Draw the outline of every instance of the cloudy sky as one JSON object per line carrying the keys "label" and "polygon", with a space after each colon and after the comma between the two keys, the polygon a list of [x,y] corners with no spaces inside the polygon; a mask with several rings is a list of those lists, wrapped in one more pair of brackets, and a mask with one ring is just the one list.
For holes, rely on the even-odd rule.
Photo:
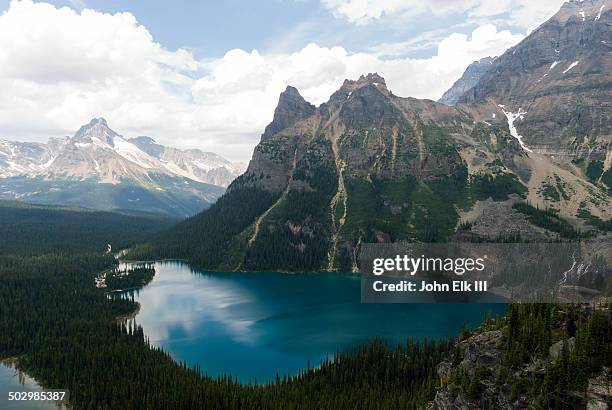
{"label": "cloudy sky", "polygon": [[0,1],[0,139],[43,141],[52,136],[70,135],[93,117],[105,116],[112,128],[126,136],[149,135],[163,143],[180,147],[195,147],[216,152],[232,160],[248,161],[265,125],[270,121],[280,92],[288,85],[296,86],[306,99],[319,105],[348,78],[355,79],[362,73],[379,72],[396,95],[436,99],[459,77],[469,63],[482,57],[500,55],[558,10],[563,0],[223,0],[158,0],[136,1],[114,0],[84,0],[37,2],[26,0]]}

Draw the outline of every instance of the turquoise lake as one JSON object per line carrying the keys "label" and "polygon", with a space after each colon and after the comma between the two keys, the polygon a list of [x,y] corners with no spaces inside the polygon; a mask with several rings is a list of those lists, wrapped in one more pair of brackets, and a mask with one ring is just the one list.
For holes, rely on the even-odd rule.
{"label": "turquoise lake", "polygon": [[440,338],[458,335],[463,322],[470,326],[478,326],[487,310],[495,315],[503,312],[505,305],[499,304],[361,304],[360,299],[361,280],[356,276],[328,274],[236,273],[214,273],[194,271],[186,263],[175,261],[156,262],[156,275],[152,282],[134,294],[135,300],[141,304],[141,309],[134,320],[141,325],[153,344],[161,347],[179,361],[186,361],[190,366],[198,363],[211,377],[229,373],[243,383],[260,383],[274,378],[278,374],[295,374],[304,368],[317,366],[324,357],[376,338],[384,339],[393,344],[401,343],[410,338]]}

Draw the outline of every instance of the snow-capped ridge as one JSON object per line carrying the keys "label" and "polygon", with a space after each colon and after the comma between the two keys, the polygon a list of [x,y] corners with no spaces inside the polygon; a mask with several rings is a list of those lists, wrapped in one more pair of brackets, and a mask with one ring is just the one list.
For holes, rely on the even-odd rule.
{"label": "snow-capped ridge", "polygon": [[196,182],[212,184],[225,187],[244,170],[243,164],[235,164],[216,154],[206,152],[196,149],[182,150],[157,144],[154,139],[144,136],[128,139],[112,130],[104,118],[99,117],[82,126],[72,137],[50,139],[47,144],[0,141],[0,179],[17,176],[42,177],[46,179],[63,178],[82,180],[92,179],[102,183],[117,184],[124,180],[131,180],[146,184],[151,184],[151,173],[187,178]]}

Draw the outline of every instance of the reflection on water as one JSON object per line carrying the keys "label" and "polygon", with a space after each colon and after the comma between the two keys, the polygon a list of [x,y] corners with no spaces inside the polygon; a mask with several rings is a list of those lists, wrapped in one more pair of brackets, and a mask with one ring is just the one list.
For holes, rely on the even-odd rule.
{"label": "reflection on water", "polygon": [[292,275],[276,273],[209,273],[192,271],[187,264],[174,261],[156,262],[156,275],[152,282],[133,296],[142,305],[135,321],[141,325],[153,344],[162,347],[176,359],[192,365],[198,362],[209,375],[232,374],[243,382],[265,381],[275,377],[276,373],[294,374],[310,365],[315,366],[327,355],[376,338],[383,338],[395,344],[410,338],[440,338],[458,334],[462,323],[477,325],[487,309],[498,314],[504,309],[503,305],[388,304],[382,305],[360,303],[360,281],[357,277],[326,274]]}
{"label": "reflection on water", "polygon": [[7,410],[23,410],[46,409],[59,409],[53,402],[19,401],[8,401],[9,392],[26,392],[43,391],[42,387],[33,379],[24,373],[16,369],[11,361],[0,361],[0,409]]}

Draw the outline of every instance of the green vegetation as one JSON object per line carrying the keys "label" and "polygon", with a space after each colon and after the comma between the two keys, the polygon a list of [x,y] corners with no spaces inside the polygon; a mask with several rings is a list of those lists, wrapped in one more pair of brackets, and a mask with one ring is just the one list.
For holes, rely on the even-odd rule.
{"label": "green vegetation", "polygon": [[586,175],[592,182],[596,182],[601,176],[603,172],[603,162],[600,160],[594,160],[589,162],[588,166],[586,168]]}
{"label": "green vegetation", "polygon": [[138,247],[126,256],[131,259],[138,260],[165,258],[181,258],[188,259],[194,266],[211,269],[234,269],[240,265],[241,259],[235,260],[228,260],[228,251],[231,247],[234,238],[247,228],[277,200],[279,194],[274,194],[264,190],[250,187],[239,187],[243,180],[249,176],[238,177],[232,188],[206,211],[185,220],[155,238],[146,245]]}
{"label": "green vegetation", "polygon": [[561,197],[558,191],[554,185],[548,180],[542,183],[542,188],[540,189],[540,193],[542,194],[545,199],[556,202],[559,202]]}
{"label": "green vegetation", "polygon": [[523,197],[527,191],[527,188],[519,181],[515,175],[511,174],[502,174],[497,176],[487,175],[477,175],[473,177],[472,186],[473,198],[477,200],[483,200],[489,198],[489,197],[496,201],[506,200],[510,194],[516,194]]}
{"label": "green vegetation", "polygon": [[571,194],[568,189],[567,185],[563,179],[559,176],[555,174],[556,187],[561,196],[564,200],[570,200],[571,198]]}
{"label": "green vegetation", "polygon": [[155,272],[153,265],[148,264],[137,265],[130,268],[119,269],[115,268],[110,270],[105,273],[105,280],[106,290],[123,290],[139,288],[143,287],[153,279]]}
{"label": "green vegetation", "polygon": [[612,167],[603,173],[602,178],[602,182],[607,186],[608,190],[608,191],[612,196]]}
{"label": "green vegetation", "polygon": [[[0,358],[16,357],[19,367],[50,388],[67,388],[71,390],[71,404],[76,408],[233,408],[237,409],[336,408],[422,408],[433,398],[440,381],[435,370],[441,361],[458,355],[453,341],[409,341],[398,346],[389,346],[382,341],[375,341],[324,360],[317,369],[307,369],[293,377],[279,375],[276,380],[264,385],[240,385],[229,375],[214,379],[204,376],[201,367],[189,368],[172,360],[168,354],[150,345],[140,326],[118,322],[116,318],[127,315],[138,306],[127,296],[106,297],[109,289],[140,286],[150,280],[153,274],[151,267],[145,265],[127,272],[117,270],[115,258],[95,251],[95,243],[83,247],[83,251],[64,255],[46,254],[47,242],[41,237],[31,242],[29,256],[3,254],[0,260]],[[531,384],[512,379],[517,395],[534,386],[541,386],[549,406],[566,399],[572,388],[581,389],[589,376],[610,362],[610,328],[606,318],[596,312],[586,320],[576,313],[576,324],[565,328],[575,329],[576,348],[563,353],[563,359],[547,368],[545,385]],[[504,329],[504,366],[518,366],[534,354],[544,356],[551,343],[565,336],[558,330],[558,307],[512,306],[509,315],[499,320],[486,319],[483,330]],[[462,382],[469,396],[477,400],[483,389],[481,381],[489,375],[481,368],[473,378]],[[96,288],[94,279],[107,268],[107,289]],[[464,329],[463,338],[473,333]],[[583,370],[575,373],[576,366]],[[117,239],[109,233],[110,240]]]}
{"label": "green vegetation", "polygon": [[586,235],[572,226],[572,225],[560,216],[557,211],[550,209],[542,210],[527,203],[523,202],[518,202],[513,205],[514,209],[526,215],[529,221],[533,224],[553,232],[558,233],[560,237],[570,239],[578,239],[583,237]]}
{"label": "green vegetation", "polygon": [[331,144],[322,138],[312,142],[296,166],[292,181],[306,188],[299,190],[290,190],[284,199],[267,217],[262,223],[257,238],[246,252],[243,268],[254,271],[258,271],[271,269],[285,271],[316,271],[322,269],[326,260],[332,223],[330,209],[330,203],[337,190],[337,175],[335,165],[331,159]]}
{"label": "green vegetation", "polygon": [[586,207],[582,206],[578,209],[577,216],[586,221],[590,225],[602,231],[612,231],[612,218],[605,221],[598,217],[590,213]]}
{"label": "green vegetation", "polygon": [[[533,304],[513,304],[503,318],[496,320],[487,320],[474,334],[497,330],[502,330],[501,340],[494,342],[492,348],[501,350],[501,361],[487,366],[476,367],[471,376],[459,364],[464,357],[457,347],[452,355],[454,368],[449,382],[460,388],[470,399],[486,408],[496,404],[484,402],[482,394],[485,387],[493,385],[500,390],[511,391],[509,399],[514,402],[521,395],[528,400],[531,408],[564,409],[585,407],[584,395],[587,388],[589,378],[600,373],[603,368],[612,365],[612,343],[611,320],[606,307],[598,309],[577,305]],[[551,347],[557,343],[561,348],[554,357],[551,353]],[[464,341],[473,334],[467,333],[460,338]]]}
{"label": "green vegetation", "polygon": [[107,250],[107,244],[111,244],[114,250],[118,250],[146,240],[154,233],[172,226],[177,220],[154,214],[127,211],[123,212],[112,212],[94,211],[86,209],[24,204],[18,202],[0,201],[0,237],[10,239],[0,241],[0,254],[37,255],[47,253],[73,253],[87,251],[95,251],[102,252]]}

